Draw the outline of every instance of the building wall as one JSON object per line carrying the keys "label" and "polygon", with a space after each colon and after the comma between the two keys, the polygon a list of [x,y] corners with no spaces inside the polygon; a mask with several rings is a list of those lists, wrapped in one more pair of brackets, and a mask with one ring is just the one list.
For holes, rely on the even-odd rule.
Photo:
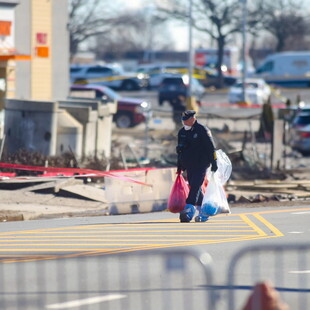
{"label": "building wall", "polygon": [[52,55],[51,51],[52,37],[52,10],[51,1],[47,0],[32,0],[31,12],[32,20],[32,32],[31,36],[32,46],[32,53],[33,57],[31,63],[32,82],[31,89],[31,95],[34,100],[52,100]]}
{"label": "building wall", "polygon": [[[26,55],[32,55],[32,46],[30,38],[31,36],[32,23],[31,22],[31,14],[30,10],[31,6],[31,0],[22,0],[19,5],[16,6],[15,11],[15,46],[18,53]],[[23,99],[31,99],[31,61],[16,61],[16,74],[15,97],[12,98]]]}
{"label": "building wall", "polygon": [[69,88],[69,42],[68,19],[68,4],[67,0],[52,0],[52,14],[53,18],[52,31],[52,41],[53,43],[51,47],[52,49],[52,96],[54,100],[61,99],[62,100],[68,96]]}
{"label": "building wall", "polygon": [[69,45],[67,25],[68,21],[68,0],[23,0],[20,4],[16,6],[16,48],[19,53],[31,55],[31,61],[16,61],[16,87],[15,98],[19,99],[42,100],[52,100],[65,99],[68,93],[69,81]]}
{"label": "building wall", "polygon": [[[1,25],[0,38],[0,55],[6,57],[4,56],[10,55],[15,52],[15,33],[14,29],[15,19],[14,8],[16,4],[12,4],[11,2],[4,1],[0,1],[0,21]],[[1,58],[0,61],[0,111],[4,106],[5,99],[7,95],[11,96],[15,96],[15,62],[7,61],[6,58]]]}

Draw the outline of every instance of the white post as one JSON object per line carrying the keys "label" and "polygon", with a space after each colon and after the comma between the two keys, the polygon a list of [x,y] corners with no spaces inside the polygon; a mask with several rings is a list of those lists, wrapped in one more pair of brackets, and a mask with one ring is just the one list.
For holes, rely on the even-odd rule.
{"label": "white post", "polygon": [[242,102],[246,102],[245,83],[246,76],[247,72],[247,68],[246,49],[246,34],[247,14],[247,0],[240,0],[243,4],[242,10],[243,8],[242,21],[242,64],[243,62],[242,71]]}
{"label": "white post", "polygon": [[194,0],[190,0],[189,5],[189,56],[188,54],[189,60],[188,58],[189,64],[188,71],[189,79],[188,98],[191,98],[192,94],[192,83],[191,78],[192,80],[193,64],[193,56],[192,37],[192,1]]}

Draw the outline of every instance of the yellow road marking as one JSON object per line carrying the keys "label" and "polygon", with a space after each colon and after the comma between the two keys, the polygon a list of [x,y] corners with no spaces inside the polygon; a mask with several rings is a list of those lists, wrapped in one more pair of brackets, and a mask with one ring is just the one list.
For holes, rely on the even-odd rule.
{"label": "yellow road marking", "polygon": [[309,211],[310,209],[310,208],[302,208],[294,209],[288,208],[290,209],[278,210],[270,210],[255,212],[256,213],[250,212],[242,213],[238,214],[238,213],[233,215],[247,215],[260,214],[264,214],[279,213],[283,213],[299,211]]}
{"label": "yellow road marking", "polygon": [[[101,224],[45,229],[0,233],[0,256],[2,262],[12,262],[42,260],[69,257],[104,255],[161,248],[180,247],[196,245],[217,244],[227,242],[235,242],[279,237],[284,236],[279,230],[265,219],[261,214],[277,213],[310,210],[309,208],[296,209],[241,213],[237,214],[225,214],[217,216],[206,223],[179,223],[178,219],[168,219],[115,224]],[[20,253],[24,252],[43,253],[28,255]],[[251,217],[256,218],[256,223],[252,222]],[[160,233],[166,233],[165,237]],[[60,254],[49,254],[51,252]],[[262,224],[258,227],[258,222]],[[7,252],[13,254],[3,254]],[[177,233],[177,235],[169,235]],[[66,241],[61,243],[58,241]]]}
{"label": "yellow road marking", "polygon": [[251,221],[249,219],[247,216],[242,214],[243,215],[240,215],[241,218],[247,223],[248,223],[249,226],[253,228],[254,232],[255,230],[259,236],[266,236],[266,233]]}
{"label": "yellow road marking", "polygon": [[[49,232],[47,232],[47,229],[39,229],[23,231],[5,232],[0,233],[0,237],[2,236],[22,233],[27,234],[38,233],[42,232],[47,233],[51,233],[53,231],[60,230],[64,231],[65,230],[72,230],[74,229],[79,230],[83,230],[90,229],[96,227],[115,227],[116,224],[118,227],[122,226],[132,227],[134,224],[122,223],[117,224],[113,223],[111,224],[102,224],[79,226],[74,226],[58,228],[48,228]],[[231,222],[239,222],[241,223],[245,221],[237,219],[232,219],[230,218],[242,215],[253,215],[253,212],[245,212],[247,213],[225,214],[221,214],[216,216],[216,222],[222,222],[226,223]],[[180,227],[181,224],[178,219],[159,219],[161,220],[141,221],[134,222],[135,225],[143,223],[146,223],[148,227],[152,226],[158,227],[158,224],[150,224],[153,223],[158,223],[175,222],[177,227]],[[277,210],[261,211],[256,213],[259,214],[280,213],[300,211],[309,211],[310,208],[298,208],[300,209]],[[199,225],[199,223],[185,223],[184,226],[195,225]],[[210,226],[213,225],[217,225],[207,221],[206,225]],[[221,220],[226,216],[227,220]],[[146,229],[144,227],[140,229]]]}
{"label": "yellow road marking", "polygon": [[276,227],[266,220],[259,214],[254,214],[255,217],[266,226],[277,236],[284,236]]}
{"label": "yellow road marking", "polygon": [[[53,236],[48,235],[16,236],[11,236],[4,239],[5,238],[0,238],[0,243],[5,242],[9,240],[10,242],[23,241],[27,239],[40,240],[46,238],[46,240],[59,240],[57,239],[65,240],[86,239],[84,238],[91,240],[96,239],[100,239],[111,238],[111,235],[104,234],[90,235],[86,234],[82,235],[80,234],[78,235],[71,235],[73,236],[67,235],[51,235]],[[215,230],[206,230],[203,232],[227,232],[232,233],[249,232],[253,232],[253,229],[235,230],[219,230],[213,229]],[[148,234],[147,232],[142,236],[147,238],[152,237],[156,237],[160,235],[156,234]],[[191,234],[187,235],[188,236],[194,236],[198,237],[203,236],[201,237],[208,235],[206,234],[193,234],[194,231],[190,231]],[[113,237],[117,238],[116,237],[122,238],[125,236],[122,234],[114,234]],[[126,237],[137,237],[137,234],[126,234]],[[174,236],[177,237],[185,237],[182,235],[178,235],[178,234]],[[185,232],[184,230],[182,231],[179,232]],[[189,231],[185,231],[188,233],[190,232]],[[175,231],[171,232],[175,233]]]}
{"label": "yellow road marking", "polygon": [[[83,249],[71,249],[66,251],[73,252],[78,252],[73,254],[64,254],[56,256],[52,256],[52,255],[40,258],[34,258],[30,255],[24,255],[24,259],[12,260],[3,260],[0,262],[7,263],[33,261],[42,260],[62,258],[69,258],[91,256],[91,257],[96,256],[125,253],[147,250],[167,248],[174,247],[181,247],[198,245],[226,243],[228,239],[218,239],[220,240],[215,240],[207,242],[190,242],[184,243],[184,242],[177,244],[163,244],[155,245],[157,244],[143,246],[126,248],[114,249],[86,249],[91,252],[84,252]],[[256,236],[258,237],[238,238],[233,238],[228,241],[230,242],[237,242],[251,240],[266,239],[262,236]],[[51,251],[58,251],[65,252],[65,250],[56,249],[51,249]],[[42,251],[37,249],[26,249],[29,251]],[[271,239],[277,236],[270,236]],[[11,251],[16,251],[12,249]],[[2,256],[0,254],[0,259]]]}
{"label": "yellow road marking", "polygon": [[[25,231],[20,231],[10,232],[10,236],[6,233],[0,233],[0,242],[2,238],[3,239],[26,238],[34,238],[32,237],[40,238],[45,236],[47,237],[51,236],[58,237],[67,237],[76,238],[81,236],[83,237],[86,235],[89,236],[105,236],[111,233],[120,233],[128,235],[127,232],[133,232],[133,230],[102,230],[100,231],[94,230],[91,235],[88,229],[85,230],[82,235],[80,230],[78,231],[72,230],[76,228],[70,227],[71,231],[50,231],[50,229],[41,230]],[[146,227],[141,228],[133,225],[130,226],[138,233],[142,232],[147,233],[151,233],[174,232],[210,232],[214,231],[219,232],[228,232],[226,231],[237,232],[250,231],[252,230],[241,229],[230,229],[232,230],[224,229],[209,229],[211,225],[207,224],[200,224],[196,223],[190,227],[204,225],[208,225],[208,229],[187,229],[191,226],[187,223],[189,225],[184,225],[182,229],[176,229],[154,230],[150,230]],[[219,225],[213,224],[213,227],[222,227],[243,228],[248,228],[248,225],[239,226]],[[138,223],[134,225],[140,225]],[[180,225],[176,226],[180,228]],[[64,229],[69,229],[65,227]]]}

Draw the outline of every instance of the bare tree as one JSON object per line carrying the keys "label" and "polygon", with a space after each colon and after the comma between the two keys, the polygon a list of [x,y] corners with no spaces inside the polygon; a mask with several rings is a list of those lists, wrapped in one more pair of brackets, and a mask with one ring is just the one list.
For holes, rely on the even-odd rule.
{"label": "bare tree", "polygon": [[68,26],[70,34],[70,55],[71,59],[77,52],[81,43],[85,42],[91,38],[100,35],[106,35],[110,33],[111,29],[120,25],[126,25],[131,26],[136,24],[136,19],[124,12],[120,12],[110,1],[106,0],[69,0],[69,24]]}
{"label": "bare tree", "polygon": [[98,36],[97,41],[93,50],[97,54],[98,58],[104,58],[105,53],[113,54],[113,58],[116,59],[120,58],[127,52],[150,51],[152,52],[156,47],[156,50],[164,50],[172,47],[168,30],[163,32],[166,21],[166,19],[156,15],[154,11],[149,12],[147,8],[143,8],[138,11],[131,12],[132,18],[137,22],[130,27],[120,24],[109,31],[109,35],[104,34]]}
{"label": "bare tree", "polygon": [[[223,63],[224,50],[225,46],[229,41],[234,33],[237,33],[241,31],[242,12],[241,1],[239,0],[193,0],[192,24],[194,28],[210,36],[213,40],[217,42],[218,56],[217,69],[219,73],[219,85],[223,86],[223,76],[221,68]],[[160,11],[170,16],[188,23],[188,3],[181,0],[167,0],[165,1],[160,1],[158,4]],[[248,16],[248,28],[253,31],[260,20],[260,12],[259,5],[249,7]]]}
{"label": "bare tree", "polygon": [[291,45],[292,42],[301,42],[303,37],[305,39],[308,29],[306,20],[303,14],[303,1],[289,0],[266,0],[261,3],[263,10],[263,14],[262,23],[265,30],[273,35],[276,40],[276,45],[275,50],[279,52],[284,50],[291,49],[298,49],[298,46]]}

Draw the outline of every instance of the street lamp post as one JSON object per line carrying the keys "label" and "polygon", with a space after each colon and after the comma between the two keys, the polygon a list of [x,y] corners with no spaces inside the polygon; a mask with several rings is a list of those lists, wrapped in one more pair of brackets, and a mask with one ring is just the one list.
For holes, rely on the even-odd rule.
{"label": "street lamp post", "polygon": [[247,71],[246,49],[246,34],[247,14],[247,0],[241,0],[239,1],[243,4],[242,9],[242,102],[245,103],[246,101],[246,93],[245,91],[246,87],[245,82]]}
{"label": "street lamp post", "polygon": [[188,12],[189,18],[189,42],[188,71],[188,92],[186,100],[186,108],[198,112],[199,109],[196,102],[196,98],[193,96],[192,87],[193,64],[193,42],[192,37],[193,21],[192,14],[193,0],[189,0],[189,14]]}
{"label": "street lamp post", "polygon": [[192,80],[193,62],[193,56],[192,31],[192,4],[193,0],[190,0],[189,5],[189,53],[188,55],[189,59],[188,58],[189,65],[188,70],[189,80],[188,95],[189,101],[192,95]]}

